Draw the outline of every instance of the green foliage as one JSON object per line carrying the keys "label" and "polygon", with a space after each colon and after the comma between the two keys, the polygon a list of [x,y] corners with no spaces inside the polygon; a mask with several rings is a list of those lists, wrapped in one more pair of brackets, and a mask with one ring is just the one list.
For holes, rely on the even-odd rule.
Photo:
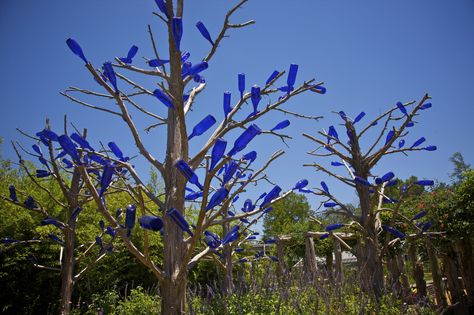
{"label": "green foliage", "polygon": [[304,233],[316,227],[315,224],[310,222],[309,219],[312,214],[310,206],[305,196],[293,193],[287,197],[273,204],[273,210],[265,215],[263,224],[265,236],[275,236],[290,235],[293,237],[291,245],[285,247],[285,249],[292,260],[297,261],[297,257],[303,256],[304,252]]}
{"label": "green foliage", "polygon": [[454,168],[453,173],[450,174],[450,176],[453,180],[455,184],[458,184],[465,179],[465,173],[469,171],[471,168],[470,164],[467,164],[464,160],[463,155],[459,152],[455,152],[450,158],[449,160],[454,164]]}
{"label": "green foliage", "polygon": [[346,288],[342,294],[338,294],[334,291],[322,292],[313,287],[309,287],[304,289],[292,287],[286,293],[269,291],[261,291],[257,293],[234,294],[225,298],[219,297],[209,301],[195,296],[191,302],[194,313],[198,315],[211,315],[226,314],[230,315],[255,314],[286,314],[290,315],[295,314],[380,314],[388,315],[409,314],[435,314],[435,312],[429,309],[416,306],[409,306],[405,305],[392,294],[387,294],[382,297],[380,302],[377,303],[362,293],[356,286]]}
{"label": "green foliage", "polygon": [[159,298],[145,293],[142,287],[138,287],[132,290],[130,296],[128,296],[126,300],[119,302],[115,310],[114,314],[121,315],[147,315],[160,314],[160,308],[161,302]]}
{"label": "green foliage", "polygon": [[474,171],[472,170],[465,173],[465,178],[456,189],[455,209],[450,215],[451,223],[448,232],[453,232],[460,236],[471,235],[474,231]]}
{"label": "green foliage", "polygon": [[141,286],[131,290],[130,295],[123,299],[121,299],[118,293],[112,290],[107,291],[102,294],[93,294],[92,303],[84,310],[76,309],[71,312],[74,314],[97,315],[98,310],[102,310],[103,314],[118,315],[147,315],[160,314],[160,310],[161,300],[155,295],[151,295],[145,292]]}

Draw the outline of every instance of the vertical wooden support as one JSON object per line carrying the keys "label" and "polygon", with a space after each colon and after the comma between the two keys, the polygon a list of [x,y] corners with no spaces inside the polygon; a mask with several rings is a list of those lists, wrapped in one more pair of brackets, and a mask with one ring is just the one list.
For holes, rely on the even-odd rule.
{"label": "vertical wooden support", "polygon": [[318,270],[315,252],[313,238],[309,236],[306,236],[305,239],[305,260],[304,258],[305,272],[306,276],[309,281],[314,281],[315,278]]}
{"label": "vertical wooden support", "polygon": [[451,304],[455,304],[463,299],[463,289],[462,284],[459,278],[460,274],[457,264],[457,254],[449,243],[446,249],[446,253],[442,255],[443,266],[447,279],[447,285],[449,290],[450,296]]}
{"label": "vertical wooden support", "polygon": [[401,283],[402,293],[405,298],[409,297],[411,293],[409,282],[405,265],[404,255],[402,253],[398,255],[397,256],[397,262],[399,267],[400,273],[400,279]]}
{"label": "vertical wooden support", "polygon": [[333,242],[334,253],[335,259],[335,279],[336,283],[341,282],[344,280],[343,268],[342,261],[342,253],[341,246],[340,242],[336,239],[334,239]]}
{"label": "vertical wooden support", "polygon": [[286,275],[287,267],[285,263],[284,246],[284,241],[279,238],[277,238],[276,245],[276,255],[279,260],[277,270],[277,274],[279,281]]}
{"label": "vertical wooden support", "polygon": [[433,283],[437,305],[444,308],[447,304],[446,297],[442,285],[442,279],[435,250],[430,240],[425,240],[426,248],[429,258],[431,266],[432,277],[433,279]]}
{"label": "vertical wooden support", "polygon": [[460,261],[462,278],[463,278],[463,282],[467,292],[469,302],[474,305],[474,260],[471,239],[469,236],[465,236],[456,240],[456,249]]}
{"label": "vertical wooden support", "polygon": [[412,274],[415,281],[416,286],[417,298],[422,299],[426,297],[427,291],[426,286],[426,282],[424,279],[424,272],[423,263],[418,257],[416,245],[412,244],[409,248],[408,256],[412,266]]}

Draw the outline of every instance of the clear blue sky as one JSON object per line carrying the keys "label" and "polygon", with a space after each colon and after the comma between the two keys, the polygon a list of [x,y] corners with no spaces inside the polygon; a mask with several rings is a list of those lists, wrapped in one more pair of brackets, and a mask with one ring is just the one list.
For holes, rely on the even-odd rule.
{"label": "clear blue sky", "polygon": [[[397,102],[420,99],[426,91],[433,97],[433,108],[423,114],[410,139],[414,140],[423,135],[428,139],[427,143],[438,145],[438,151],[412,154],[408,157],[397,156],[380,165],[380,172],[392,170],[402,179],[412,174],[447,182],[452,167],[447,158],[453,153],[460,150],[468,163],[474,164],[473,132],[474,44],[474,1],[409,0],[391,1],[252,0],[234,16],[233,23],[254,19],[258,23],[245,29],[231,31],[205,74],[209,86],[200,98],[190,119],[189,129],[209,112],[222,117],[222,93],[229,89],[237,96],[237,73],[246,72],[248,84],[262,84],[274,69],[287,69],[290,63],[300,64],[298,82],[312,77],[325,82],[329,92],[323,96],[312,93],[296,98],[287,105],[289,109],[307,114],[326,116],[321,122],[298,121],[290,117],[293,124],[286,130],[294,137],[285,156],[272,166],[270,177],[286,189],[304,176],[316,187],[322,179],[335,188],[334,183],[321,173],[302,167],[303,163],[316,161],[304,153],[315,146],[300,135],[304,132],[315,134],[319,130],[337,122],[332,110],[343,110],[355,117],[362,109],[370,116],[376,115]],[[163,26],[151,12],[157,10],[153,0],[47,1],[1,0],[0,5],[0,86],[2,109],[0,135],[7,141],[21,138],[14,128],[19,127],[29,132],[41,130],[45,116],[51,118],[54,127],[60,128],[64,113],[79,127],[88,127],[92,142],[116,140],[126,153],[133,155],[137,152],[122,121],[75,105],[58,94],[70,85],[97,89],[79,60],[67,48],[64,41],[71,36],[80,43],[89,59],[98,67],[102,62],[125,54],[133,43],[140,47],[136,61],[145,56],[152,57],[146,26],[151,23],[156,34],[158,49],[166,56]],[[199,20],[203,20],[214,38],[219,30],[225,10],[238,1],[196,0],[186,2],[184,21],[185,29],[182,46],[191,52],[194,63],[203,57],[209,46],[193,26]],[[260,136],[251,147],[260,149],[260,162],[273,151],[284,146],[279,141],[268,136]],[[154,153],[160,157],[164,151],[164,133],[157,131],[145,136],[146,143],[154,147]],[[275,113],[258,124],[267,129],[285,117]],[[342,187],[337,194],[346,202],[355,202],[354,193]],[[163,106],[150,98],[148,108],[164,113]],[[149,167],[137,160],[138,171],[146,175]],[[194,151],[203,143],[205,136],[192,140]],[[9,144],[3,146],[4,157],[13,157]],[[143,128],[147,122],[135,114],[139,126]]]}

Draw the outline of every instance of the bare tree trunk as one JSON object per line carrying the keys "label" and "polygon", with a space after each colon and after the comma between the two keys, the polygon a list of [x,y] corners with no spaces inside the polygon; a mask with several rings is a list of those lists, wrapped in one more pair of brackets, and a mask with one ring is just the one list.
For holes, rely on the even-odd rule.
{"label": "bare tree trunk", "polygon": [[[179,280],[177,276],[184,258],[185,248],[183,240],[183,232],[166,214],[164,217],[164,238],[163,242],[164,246],[163,269],[164,279],[161,284],[162,304],[162,314],[185,314],[186,273]],[[172,165],[172,161],[177,161],[173,153],[167,161],[167,167],[169,170],[169,175],[166,181],[166,209],[175,208],[184,214],[184,183],[180,174],[176,174],[176,168]]]}
{"label": "bare tree trunk", "polygon": [[447,304],[446,297],[442,285],[442,279],[438,263],[436,254],[432,243],[428,240],[425,241],[427,251],[430,261],[431,265],[431,269],[433,281],[433,286],[434,286],[437,305],[444,308]]}
{"label": "bare tree trunk", "polygon": [[342,258],[342,253],[341,246],[340,242],[336,239],[334,239],[333,242],[334,253],[335,259],[335,274],[334,279],[335,277],[335,282],[338,283],[342,282],[344,279],[343,267]]}
{"label": "bare tree trunk", "polygon": [[[175,207],[184,217],[185,211],[184,203],[185,187],[185,180],[174,165],[180,159],[188,160],[188,150],[187,133],[185,123],[183,104],[183,82],[181,76],[181,54],[176,48],[173,35],[171,29],[171,18],[168,22],[168,35],[170,63],[170,72],[169,89],[170,93],[173,97],[173,108],[168,109],[167,132],[167,147],[165,165],[165,207],[164,211]],[[164,246],[163,267],[164,279],[161,284],[162,292],[162,305],[161,310],[163,315],[185,314],[185,304],[186,281],[187,277],[186,270],[180,270],[180,268],[188,268],[182,265],[186,250],[183,240],[183,232],[166,214],[164,217]],[[168,0],[167,5],[168,12],[173,12],[173,2]],[[177,278],[178,273],[181,273],[181,279]],[[182,8],[178,7],[177,10],[182,12]]]}
{"label": "bare tree trunk", "polygon": [[312,237],[306,236],[305,239],[305,257],[304,262],[306,278],[312,283],[315,279],[317,272],[317,268],[318,270],[317,264],[314,246],[314,242]]}
{"label": "bare tree trunk", "polygon": [[162,301],[161,310],[161,314],[166,315],[186,314],[185,309],[185,302],[186,282],[183,280],[179,282],[171,280],[167,277],[161,284],[161,295]]}
{"label": "bare tree trunk", "polygon": [[75,235],[74,224],[71,224],[71,229],[65,229],[65,242],[63,255],[61,265],[61,293],[60,314],[65,315],[69,314],[71,310],[72,299],[72,295],[74,284],[74,257],[75,239]]}
{"label": "bare tree trunk", "polygon": [[63,256],[61,263],[61,293],[60,314],[62,315],[71,313],[72,295],[74,287],[75,253],[74,255],[76,237],[75,232],[75,221],[70,219],[74,211],[78,205],[78,196],[80,189],[80,173],[76,168],[72,176],[70,189],[67,197],[69,206],[66,210],[69,226],[70,227],[64,229],[65,233],[65,242]]}
{"label": "bare tree trunk", "polygon": [[357,256],[359,273],[361,281],[361,286],[363,290],[374,295],[377,299],[381,297],[383,293],[384,287],[384,281],[383,270],[381,262],[378,254],[378,250],[377,246],[373,240],[367,239],[360,242],[360,246],[358,248],[359,251]]}
{"label": "bare tree trunk", "polygon": [[[366,234],[362,238],[358,240],[357,252],[358,268],[359,274],[361,281],[361,288],[368,293],[373,294],[377,300],[382,296],[384,289],[384,278],[382,261],[381,260],[377,232],[375,226],[375,221],[369,188],[357,183],[356,188],[360,203],[361,210],[361,214],[359,222],[362,226]],[[354,163],[353,165],[356,175],[364,179],[368,179],[369,171],[366,161],[363,160],[359,145],[355,140],[352,150],[353,150]]]}
{"label": "bare tree trunk", "polygon": [[418,299],[422,299],[426,297],[427,290],[426,287],[426,282],[424,279],[424,273],[423,262],[418,258],[417,251],[415,245],[410,245],[408,254],[409,258],[412,265],[412,273],[416,284],[417,296]]}

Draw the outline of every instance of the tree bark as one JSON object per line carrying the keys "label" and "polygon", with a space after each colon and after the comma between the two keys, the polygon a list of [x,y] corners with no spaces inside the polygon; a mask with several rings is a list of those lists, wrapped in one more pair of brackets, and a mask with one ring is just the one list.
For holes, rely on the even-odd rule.
{"label": "tree bark", "polygon": [[161,296],[162,300],[161,309],[161,314],[166,315],[186,314],[185,309],[185,303],[186,283],[183,279],[180,282],[166,278],[161,284]]}
{"label": "tree bark", "polygon": [[378,251],[377,243],[372,237],[359,241],[358,252],[357,258],[361,284],[361,288],[366,292],[374,295],[378,299],[382,296],[384,288],[384,279],[382,266]]}
{"label": "tree bark", "polygon": [[61,265],[61,291],[60,314],[65,315],[69,314],[71,310],[72,298],[72,294],[74,286],[74,264],[75,266],[74,257],[75,239],[75,235],[74,224],[72,224],[71,229],[65,228],[65,242],[63,255]]}
{"label": "tree bark", "polygon": [[[165,207],[164,211],[175,208],[184,216],[185,212],[185,189],[186,181],[175,166],[176,162],[181,159],[188,160],[188,144],[183,105],[183,81],[181,77],[181,54],[176,48],[170,20],[168,22],[168,36],[170,63],[169,91],[173,98],[173,108],[168,109],[167,130],[167,144],[164,179],[165,183]],[[183,262],[186,250],[183,240],[183,232],[168,216],[164,215],[164,245],[163,268],[164,279],[161,284],[162,304],[161,310],[163,315],[185,314],[186,270],[180,270]],[[168,12],[173,12],[173,1],[167,1]],[[181,278],[177,278],[181,272]]]}
{"label": "tree bark", "polygon": [[75,256],[75,242],[76,240],[75,221],[70,219],[74,211],[78,205],[78,196],[81,188],[80,181],[81,178],[79,170],[75,167],[71,181],[70,189],[67,196],[68,202],[68,207],[66,210],[68,221],[68,227],[64,229],[64,242],[65,240],[63,256],[61,263],[61,290],[60,315],[66,315],[70,313],[72,304],[72,294],[74,287]]}

